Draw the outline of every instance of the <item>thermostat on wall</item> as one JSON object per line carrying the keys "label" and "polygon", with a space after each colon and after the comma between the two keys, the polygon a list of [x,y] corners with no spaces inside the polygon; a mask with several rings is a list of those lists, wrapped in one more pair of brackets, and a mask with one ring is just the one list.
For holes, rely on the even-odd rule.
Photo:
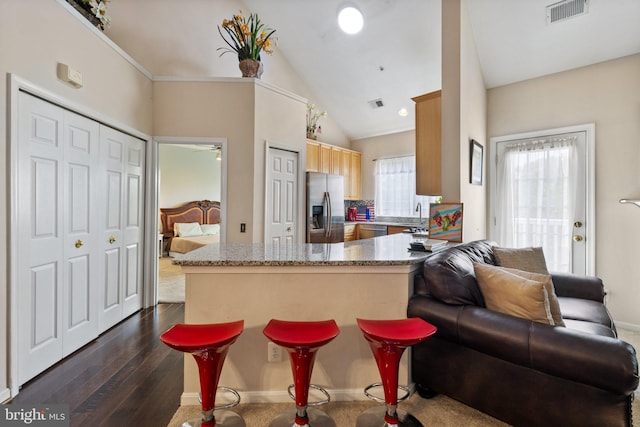
{"label": "thermostat on wall", "polygon": [[69,83],[75,87],[79,88],[83,86],[83,78],[81,72],[73,69],[66,64],[58,63],[57,70],[57,77],[61,80]]}

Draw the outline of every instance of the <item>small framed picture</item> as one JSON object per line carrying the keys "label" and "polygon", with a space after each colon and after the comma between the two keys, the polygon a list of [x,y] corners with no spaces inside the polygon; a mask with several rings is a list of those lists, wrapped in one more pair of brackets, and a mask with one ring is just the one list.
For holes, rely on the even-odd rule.
{"label": "small framed picture", "polygon": [[430,203],[428,229],[429,227],[429,238],[454,242],[462,242],[463,208],[463,203],[450,203],[445,202],[441,203]]}
{"label": "small framed picture", "polygon": [[471,139],[470,142],[470,162],[469,183],[476,185],[482,185],[483,177],[483,147],[480,143],[475,140]]}

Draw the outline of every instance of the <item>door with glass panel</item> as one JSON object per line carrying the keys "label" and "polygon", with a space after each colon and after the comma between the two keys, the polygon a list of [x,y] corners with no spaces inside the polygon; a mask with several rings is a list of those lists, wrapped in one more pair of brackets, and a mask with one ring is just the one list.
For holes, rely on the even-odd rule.
{"label": "door with glass panel", "polygon": [[593,136],[592,125],[580,129],[567,129],[563,132],[553,131],[516,135],[492,139],[495,159],[492,187],[492,238],[502,247],[542,247],[549,271],[582,274],[593,274],[594,226],[593,200],[594,192],[591,149]]}

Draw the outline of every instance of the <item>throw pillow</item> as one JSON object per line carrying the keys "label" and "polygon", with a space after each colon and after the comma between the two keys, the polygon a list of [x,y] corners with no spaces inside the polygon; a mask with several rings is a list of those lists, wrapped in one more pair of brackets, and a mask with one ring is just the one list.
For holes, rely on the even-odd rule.
{"label": "throw pillow", "polygon": [[219,234],[220,230],[220,224],[202,224],[200,226],[203,235],[212,235]]}
{"label": "throw pillow", "polygon": [[549,302],[550,311],[556,326],[566,326],[564,322],[561,314],[559,302],[557,298],[552,280],[550,275],[539,274],[526,271],[503,267],[500,267],[504,270],[522,277],[532,280],[543,282]]}
{"label": "throw pillow", "polygon": [[544,282],[528,279],[491,265],[476,263],[474,269],[477,281],[484,298],[486,307],[490,310],[547,324],[554,325],[554,321],[550,310],[549,301],[545,287]]}
{"label": "throw pillow", "polygon": [[518,248],[503,248],[495,246],[492,249],[498,265],[504,267],[512,268],[525,271],[548,275],[549,273],[546,264],[546,262],[543,251],[541,247]]}

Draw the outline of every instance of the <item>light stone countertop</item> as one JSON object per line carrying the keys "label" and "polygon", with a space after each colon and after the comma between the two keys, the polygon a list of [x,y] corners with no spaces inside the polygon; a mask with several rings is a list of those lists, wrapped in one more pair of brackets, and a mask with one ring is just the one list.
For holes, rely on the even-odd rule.
{"label": "light stone countertop", "polygon": [[432,254],[428,252],[413,252],[408,249],[413,236],[403,233],[341,243],[321,244],[294,244],[289,248],[279,245],[256,243],[214,243],[185,254],[183,258],[173,260],[173,264],[185,266],[317,266],[321,265],[342,266],[360,266],[407,265],[419,263]]}

